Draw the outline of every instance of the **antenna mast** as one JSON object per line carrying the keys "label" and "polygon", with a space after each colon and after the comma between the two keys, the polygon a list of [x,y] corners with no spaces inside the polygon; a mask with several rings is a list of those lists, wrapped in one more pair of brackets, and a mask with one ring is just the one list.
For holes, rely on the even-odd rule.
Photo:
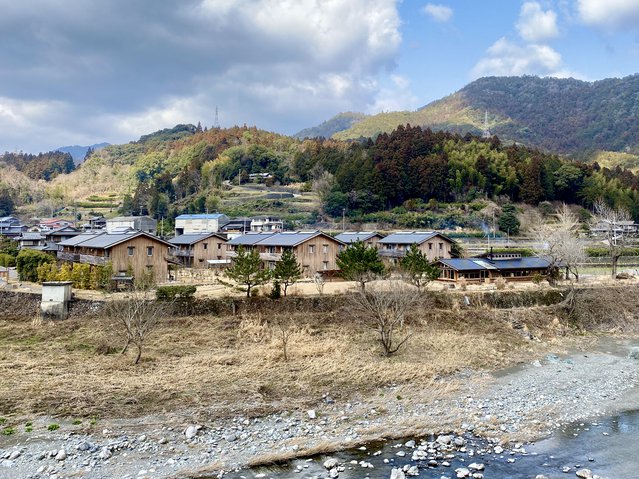
{"label": "antenna mast", "polygon": [[484,127],[482,137],[485,138],[491,138],[492,135],[489,128],[488,123],[488,114],[487,110],[485,110]]}
{"label": "antenna mast", "polygon": [[219,121],[218,111],[218,107],[216,104],[215,113],[215,117],[214,128],[218,129],[220,128]]}

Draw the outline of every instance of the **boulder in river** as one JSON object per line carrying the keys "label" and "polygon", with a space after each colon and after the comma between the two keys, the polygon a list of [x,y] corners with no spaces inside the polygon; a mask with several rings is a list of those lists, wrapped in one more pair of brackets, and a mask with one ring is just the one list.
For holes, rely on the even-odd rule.
{"label": "boulder in river", "polygon": [[402,469],[397,468],[393,468],[391,471],[390,479],[405,479],[405,475]]}

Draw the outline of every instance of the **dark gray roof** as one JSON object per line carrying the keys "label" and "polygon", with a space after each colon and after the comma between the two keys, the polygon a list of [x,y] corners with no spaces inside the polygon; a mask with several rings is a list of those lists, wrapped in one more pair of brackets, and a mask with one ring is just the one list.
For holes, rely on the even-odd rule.
{"label": "dark gray roof", "polygon": [[200,234],[185,234],[177,236],[167,241],[173,245],[191,245],[208,238],[213,236],[217,237],[222,240],[226,241],[226,237],[213,233],[202,233]]}
{"label": "dark gray roof", "polygon": [[376,236],[382,236],[376,232],[344,232],[335,236],[335,238],[344,243],[348,244],[353,243],[359,241],[367,241],[372,238]]}
{"label": "dark gray roof", "polygon": [[58,245],[65,246],[75,246],[97,236],[108,234],[105,232],[85,232],[87,233],[82,233],[71,238],[61,241]]}
{"label": "dark gray roof", "polygon": [[228,244],[237,246],[244,245],[254,245],[266,238],[272,236],[277,233],[267,232],[262,232],[258,233],[247,233],[236,237],[228,241]]}
{"label": "dark gray roof", "polygon": [[271,246],[281,246],[288,247],[295,246],[319,235],[324,234],[319,231],[315,231],[311,232],[280,232],[272,235],[259,242],[260,245]]}
{"label": "dark gray roof", "polygon": [[380,244],[405,244],[409,245],[414,243],[418,245],[438,235],[443,237],[448,240],[449,239],[440,233],[432,231],[413,231],[411,232],[399,232],[393,233],[380,240]]}
{"label": "dark gray roof", "polygon": [[157,237],[141,231],[133,231],[129,233],[119,234],[110,234],[108,233],[97,235],[93,238],[90,238],[80,244],[80,246],[85,247],[103,249],[108,249],[120,243],[142,236],[164,243],[168,246],[172,246],[170,243]]}
{"label": "dark gray roof", "polygon": [[43,240],[44,238],[45,237],[38,232],[23,232],[21,236],[18,238],[21,240]]}
{"label": "dark gray roof", "polygon": [[550,263],[547,259],[536,257],[520,257],[522,258],[501,259],[497,259],[492,262],[499,270],[522,269],[522,268],[529,269],[544,269],[549,267]]}

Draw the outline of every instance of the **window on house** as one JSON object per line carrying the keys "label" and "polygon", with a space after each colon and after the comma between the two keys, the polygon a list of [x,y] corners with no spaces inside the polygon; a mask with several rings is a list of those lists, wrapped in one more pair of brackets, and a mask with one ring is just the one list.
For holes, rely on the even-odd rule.
{"label": "window on house", "polygon": [[309,254],[314,254],[314,245],[309,245],[308,248]]}
{"label": "window on house", "polygon": [[326,254],[328,253],[328,246],[329,245],[325,244],[323,246],[323,253]]}
{"label": "window on house", "polygon": [[222,248],[222,243],[218,243],[217,246],[218,246],[218,250],[221,250]]}
{"label": "window on house", "polygon": [[432,250],[432,245],[433,247],[432,243],[428,243],[428,247],[430,247],[427,249]]}
{"label": "window on house", "polygon": [[208,245],[207,243],[203,243],[203,249],[206,250],[208,249]]}
{"label": "window on house", "polygon": [[324,270],[328,270],[328,261],[324,261],[323,264],[323,268]]}
{"label": "window on house", "polygon": [[127,249],[128,256],[132,256],[134,255],[135,247],[131,246],[130,245]]}
{"label": "window on house", "polygon": [[153,256],[153,246],[147,246],[146,251],[147,249],[147,256]]}
{"label": "window on house", "polygon": [[443,250],[443,243],[440,242],[439,245],[439,250]]}

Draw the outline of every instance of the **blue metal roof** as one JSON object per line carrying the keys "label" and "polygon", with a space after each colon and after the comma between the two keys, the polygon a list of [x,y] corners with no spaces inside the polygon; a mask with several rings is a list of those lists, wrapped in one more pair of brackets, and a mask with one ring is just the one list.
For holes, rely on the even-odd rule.
{"label": "blue metal roof", "polygon": [[502,271],[509,270],[544,269],[550,267],[550,262],[545,259],[537,257],[525,257],[521,258],[497,260],[490,261],[483,258],[460,258],[442,259],[438,262],[458,271],[469,271],[492,270]]}
{"label": "blue metal roof", "polygon": [[368,240],[377,235],[382,236],[375,232],[344,232],[335,236],[335,238],[344,243],[348,244],[353,243],[359,241],[363,242]]}
{"label": "blue metal roof", "polygon": [[217,219],[226,218],[228,217],[224,214],[217,213],[213,214],[183,214],[176,217],[175,219]]}

